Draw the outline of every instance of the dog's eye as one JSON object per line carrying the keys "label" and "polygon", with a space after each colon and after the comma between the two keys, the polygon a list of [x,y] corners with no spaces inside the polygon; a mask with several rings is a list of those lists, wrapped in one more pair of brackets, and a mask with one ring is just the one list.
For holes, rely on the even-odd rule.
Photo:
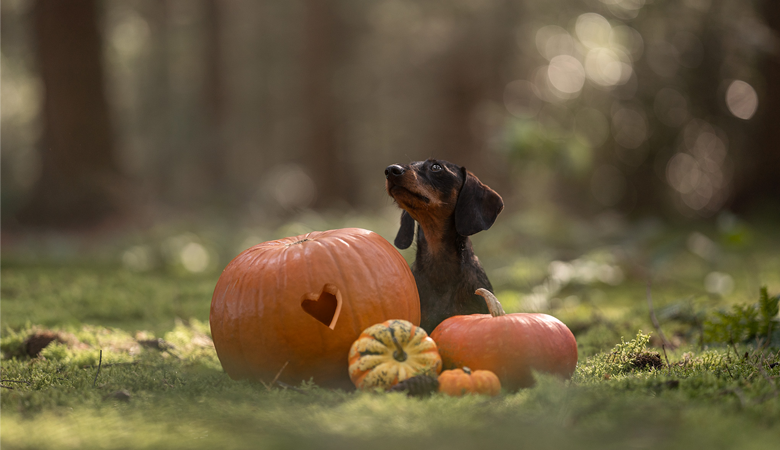
{"label": "dog's eye", "polygon": [[437,164],[433,164],[430,168],[430,170],[434,172],[438,172],[442,170],[442,169],[441,165]]}

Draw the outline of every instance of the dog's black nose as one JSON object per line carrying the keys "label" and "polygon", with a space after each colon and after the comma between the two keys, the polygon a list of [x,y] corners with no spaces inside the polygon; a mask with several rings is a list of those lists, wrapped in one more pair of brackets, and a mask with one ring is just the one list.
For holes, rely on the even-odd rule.
{"label": "dog's black nose", "polygon": [[390,178],[390,176],[400,176],[404,174],[405,170],[401,166],[397,164],[395,164],[388,166],[385,170],[385,172],[386,178]]}

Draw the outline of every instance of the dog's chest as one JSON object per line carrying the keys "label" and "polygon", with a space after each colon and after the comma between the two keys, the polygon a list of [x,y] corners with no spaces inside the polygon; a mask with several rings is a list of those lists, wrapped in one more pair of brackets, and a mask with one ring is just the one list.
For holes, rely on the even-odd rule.
{"label": "dog's chest", "polygon": [[476,274],[470,271],[449,274],[445,277],[431,277],[429,273],[415,269],[414,273],[420,297],[422,327],[429,332],[443,320],[456,315],[463,315],[480,313],[487,314],[488,310],[482,298],[474,294],[477,288],[493,289],[483,271]]}

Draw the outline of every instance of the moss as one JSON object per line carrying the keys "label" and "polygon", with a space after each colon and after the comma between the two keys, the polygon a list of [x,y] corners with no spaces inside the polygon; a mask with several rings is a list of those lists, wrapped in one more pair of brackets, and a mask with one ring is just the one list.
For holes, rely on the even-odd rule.
{"label": "moss", "polygon": [[[423,399],[394,394],[331,391],[306,383],[292,389],[232,380],[222,371],[210,338],[207,313],[217,273],[190,275],[161,269],[133,272],[115,266],[2,264],[2,393],[0,397],[1,443],[3,448],[348,448],[361,446],[380,449],[404,446],[443,448],[522,447],[545,449],[574,448],[773,448],[780,434],[780,418],[778,349],[757,347],[754,341],[707,347],[700,339],[702,319],[712,316],[714,309],[755,297],[739,285],[731,298],[700,294],[701,274],[713,269],[673,253],[658,271],[661,280],[653,288],[657,315],[667,336],[680,347],[663,352],[655,335],[638,332],[652,329],[645,300],[645,282],[628,277],[622,285],[571,283],[551,297],[548,311],[570,325],[577,338],[581,358],[572,381],[538,374],[537,387],[493,398],[479,397],[452,398],[436,394]],[[527,272],[495,278],[495,286],[521,309],[524,293],[543,281],[548,263],[560,255],[528,255]],[[497,249],[493,258],[477,250],[485,266],[518,258],[516,250],[493,237],[514,235],[490,231],[474,246]],[[777,287],[777,252],[756,253],[757,277]],[[36,333],[54,333],[57,337],[34,358],[26,352],[26,341]],[[681,263],[696,266],[679,271]],[[98,369],[99,351],[104,353]]]}

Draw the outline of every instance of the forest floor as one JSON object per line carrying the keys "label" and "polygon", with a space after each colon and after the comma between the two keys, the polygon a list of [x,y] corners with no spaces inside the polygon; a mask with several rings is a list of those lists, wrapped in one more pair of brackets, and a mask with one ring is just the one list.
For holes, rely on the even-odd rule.
{"label": "forest floor", "polygon": [[[571,381],[538,374],[536,387],[494,396],[409,398],[404,395],[329,390],[310,383],[288,388],[230,379],[222,370],[211,340],[208,322],[211,294],[222,267],[241,249],[257,242],[315,229],[360,226],[378,231],[391,241],[394,231],[384,217],[354,217],[335,220],[309,216],[273,229],[169,228],[138,236],[109,239],[110,244],[90,246],[59,238],[4,239],[1,302],[2,352],[0,407],[2,448],[395,448],[400,445],[427,448],[527,447],[532,448],[707,448],[774,449],[780,437],[780,327],[775,310],[780,289],[780,236],[769,227],[756,227],[729,217],[714,226],[683,230],[654,221],[625,224],[608,217],[595,224],[560,225],[537,217],[510,217],[490,231],[474,237],[474,246],[507,312],[542,311],[558,317],[574,331],[579,347],[579,364]],[[767,286],[769,295],[761,296],[760,287]]]}

